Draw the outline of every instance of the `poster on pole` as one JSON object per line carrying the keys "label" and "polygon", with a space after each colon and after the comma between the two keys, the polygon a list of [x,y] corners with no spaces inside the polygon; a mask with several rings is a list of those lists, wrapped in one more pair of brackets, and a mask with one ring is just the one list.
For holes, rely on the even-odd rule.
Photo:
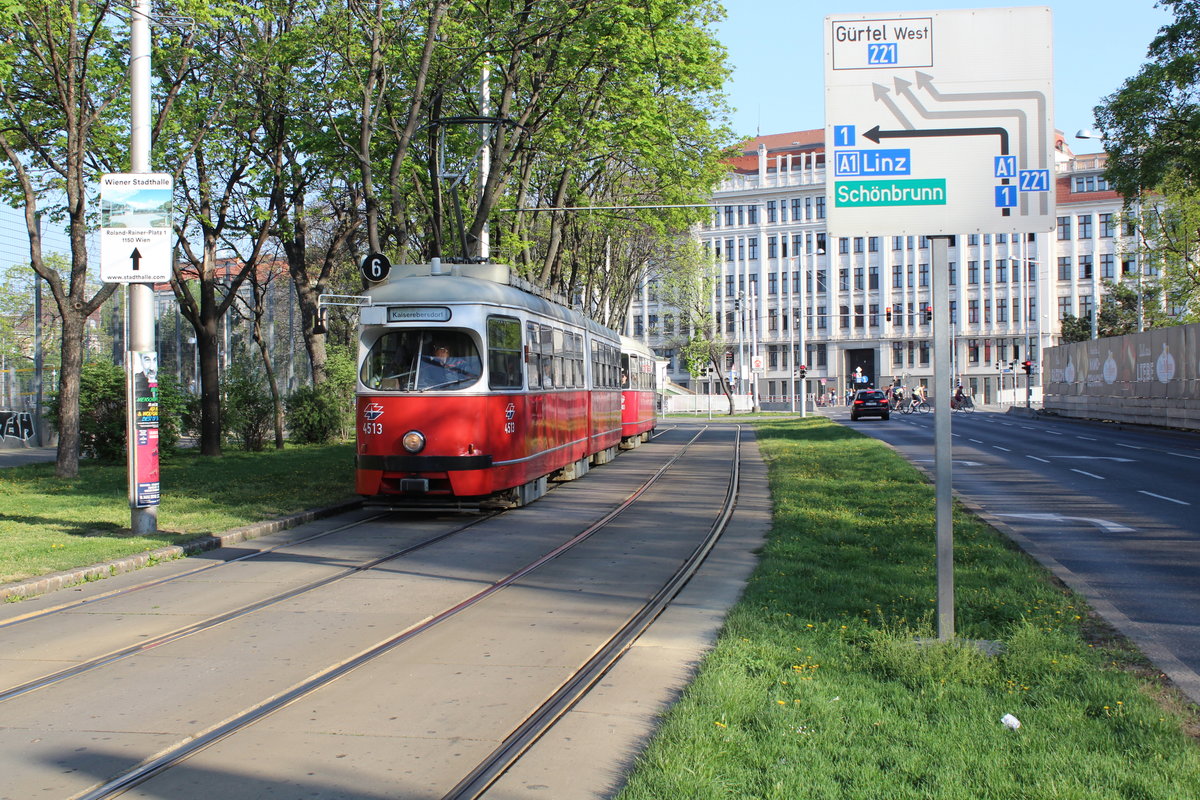
{"label": "poster on pole", "polygon": [[157,376],[158,370],[158,354],[152,351],[132,351],[127,354],[127,367],[131,372],[130,379],[127,383],[132,395],[129,424],[134,432],[134,441],[128,453],[129,465],[130,499],[131,506],[141,508],[158,505],[160,500],[159,437],[159,402]]}

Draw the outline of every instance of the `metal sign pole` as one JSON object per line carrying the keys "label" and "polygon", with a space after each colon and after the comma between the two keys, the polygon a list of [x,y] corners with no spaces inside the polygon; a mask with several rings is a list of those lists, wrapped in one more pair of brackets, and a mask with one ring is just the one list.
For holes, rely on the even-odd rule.
{"label": "metal sign pole", "polygon": [[932,273],[934,364],[935,456],[935,498],[937,585],[937,624],[939,640],[946,641],[954,638],[954,607],[952,497],[951,383],[950,352],[951,348],[949,302],[949,236],[931,236],[930,240]]}
{"label": "metal sign pole", "polygon": [[[131,106],[131,173],[150,173],[150,95],[151,79],[150,0],[134,0],[131,17],[130,62]],[[155,347],[153,308],[154,301],[152,284],[130,282],[128,288],[128,304],[130,325],[126,359],[133,360],[132,353],[153,352]],[[127,450],[130,460],[130,477],[131,531],[138,536],[157,531],[157,505],[138,505],[137,486],[140,477],[135,468],[135,455],[138,451],[139,430],[133,419],[134,405],[131,401],[127,429]],[[129,362],[126,372],[130,387],[129,396],[134,397],[134,366]],[[157,447],[151,456],[157,461]],[[157,421],[154,432],[157,439]]]}

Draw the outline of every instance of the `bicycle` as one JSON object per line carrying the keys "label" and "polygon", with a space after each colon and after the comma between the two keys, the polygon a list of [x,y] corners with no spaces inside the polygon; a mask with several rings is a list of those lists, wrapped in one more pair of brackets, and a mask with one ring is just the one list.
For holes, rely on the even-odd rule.
{"label": "bicycle", "polygon": [[973,412],[975,409],[973,401],[970,397],[964,396],[961,401],[956,402],[952,400],[951,405],[953,410],[968,413]]}
{"label": "bicycle", "polygon": [[923,413],[930,413],[932,409],[928,401],[915,398],[910,401],[905,403],[902,409],[902,413],[911,414],[916,412]]}

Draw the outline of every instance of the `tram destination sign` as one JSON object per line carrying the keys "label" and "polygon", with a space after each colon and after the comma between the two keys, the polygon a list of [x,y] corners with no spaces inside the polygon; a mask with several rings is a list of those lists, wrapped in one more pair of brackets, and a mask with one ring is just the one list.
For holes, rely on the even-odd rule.
{"label": "tram destination sign", "polygon": [[825,18],[826,87],[825,132],[828,228],[837,235],[861,235],[865,233],[930,235],[996,231],[1047,232],[1055,228],[1051,13],[1047,7],[831,15]]}

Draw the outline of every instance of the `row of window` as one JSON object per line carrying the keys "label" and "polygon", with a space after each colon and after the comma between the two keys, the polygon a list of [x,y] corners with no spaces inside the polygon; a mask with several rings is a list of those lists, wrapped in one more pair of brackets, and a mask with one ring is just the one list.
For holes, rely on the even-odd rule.
{"label": "row of window", "polygon": [[[521,389],[526,376],[523,362],[528,366],[528,388],[586,388],[586,379],[584,364],[585,352],[584,339],[581,333],[531,321],[525,324],[526,348],[522,347],[520,322],[515,318],[492,316],[487,319],[489,382],[490,389]],[[593,339],[590,354],[593,378],[597,388],[618,388],[620,384],[619,367],[619,349],[609,344]]]}
{"label": "row of window", "polygon": [[[1103,279],[1115,279],[1115,254],[1108,253],[1099,255],[1100,273],[1099,277]],[[1058,258],[1058,280],[1072,280],[1074,276],[1073,261],[1073,256],[1063,256]],[[1091,279],[1093,275],[1093,257],[1089,255],[1079,255],[1078,260],[1078,278],[1083,279]],[[1137,272],[1137,258],[1133,256],[1122,257],[1120,274],[1124,275]],[[1154,276],[1158,274],[1158,268],[1150,264],[1146,264],[1144,275]]]}
{"label": "row of window", "polygon": [[[1022,279],[1021,261],[1006,259],[1002,260],[967,261],[966,270],[967,285],[1002,283],[1020,283]],[[838,268],[838,291],[849,292],[852,286],[857,291],[880,289],[884,268],[874,265],[868,267]],[[892,277],[891,286],[895,289],[928,287],[930,283],[930,265],[926,263],[902,265],[893,265],[890,269]],[[715,286],[716,297],[738,297],[746,290],[748,282],[752,294],[758,294],[759,274],[753,273],[736,275],[727,273],[723,285],[719,283]],[[823,269],[807,272],[805,289],[809,293],[828,293],[828,271]],[[767,295],[789,294],[789,272],[776,273],[767,273]],[[1034,283],[1037,278],[1037,261],[1026,261],[1025,280]],[[948,279],[951,286],[958,285],[958,264],[950,261]],[[791,286],[798,286],[800,271],[790,271]]]}
{"label": "row of window", "polygon": [[[931,325],[929,305],[912,302],[904,303],[898,300],[881,312],[878,304],[839,305],[837,317],[842,330],[880,327],[885,322],[899,329]],[[975,298],[966,300],[967,324],[1005,324],[1022,320],[1022,308],[1028,310],[1024,318],[1030,322],[1036,321],[1036,298],[1013,297],[1007,298]],[[765,320],[766,332],[770,333],[797,328],[801,310],[767,309]],[[807,316],[806,330],[828,330],[831,317],[828,306],[817,305]],[[726,311],[723,320],[724,334],[735,335],[748,332],[740,329],[749,323],[736,311]],[[950,324],[958,324],[959,301],[953,299],[949,304]],[[635,328],[640,328],[639,320],[635,317]],[[658,332],[652,323],[652,332]]]}
{"label": "row of window", "polygon": [[[786,200],[770,200],[765,202],[766,223],[788,222],[790,206],[790,220],[795,222],[821,220],[825,219],[825,207],[826,199],[823,193]],[[757,225],[759,221],[759,207],[756,203],[748,205],[728,205],[714,209],[711,227],[728,227],[750,225]]]}
{"label": "row of window", "polygon": [[1073,180],[1073,191],[1076,193],[1082,193],[1102,191],[1108,191],[1110,187],[1107,180],[1102,173],[1097,175],[1079,176],[1075,176]]}
{"label": "row of window", "polygon": [[[1073,230],[1073,218],[1069,216],[1057,216],[1057,238],[1061,241],[1071,240],[1073,237],[1081,240],[1093,238],[1093,214],[1082,214],[1075,217]],[[1100,238],[1112,238],[1115,234],[1118,219],[1118,215],[1113,213],[1098,213],[1099,233]],[[1124,236],[1133,236],[1135,231],[1134,221],[1128,218],[1122,226]]]}

